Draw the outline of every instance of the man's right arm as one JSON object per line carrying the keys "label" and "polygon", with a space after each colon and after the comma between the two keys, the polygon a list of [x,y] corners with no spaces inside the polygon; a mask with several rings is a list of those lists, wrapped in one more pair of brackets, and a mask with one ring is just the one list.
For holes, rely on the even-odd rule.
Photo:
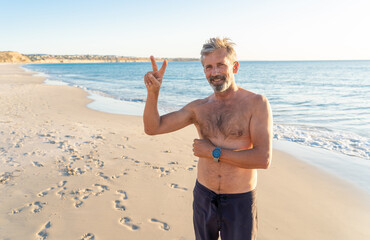
{"label": "man's right arm", "polygon": [[148,96],[144,112],[144,117],[143,115],[145,133],[149,135],[153,135],[167,133],[175,131],[185,127],[193,123],[193,113],[190,106],[188,105],[177,111],[173,112],[160,116],[157,109],[157,103],[158,97],[152,96],[151,97],[149,93]]}
{"label": "man's right arm", "polygon": [[144,80],[147,90],[148,90],[147,99],[144,111],[143,117],[145,133],[152,135],[160,134],[175,131],[184,127],[192,123],[193,113],[189,104],[180,110],[161,116],[159,116],[158,110],[157,106],[158,102],[159,91],[161,86],[164,73],[167,65],[167,61],[165,60],[160,70],[159,71],[153,56],[151,56],[151,60],[153,69],[153,72],[149,72],[144,76]]}

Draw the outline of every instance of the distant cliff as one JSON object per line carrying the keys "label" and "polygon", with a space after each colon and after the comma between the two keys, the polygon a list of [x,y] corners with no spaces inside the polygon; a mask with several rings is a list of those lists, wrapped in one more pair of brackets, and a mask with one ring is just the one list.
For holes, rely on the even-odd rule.
{"label": "distant cliff", "polygon": [[3,51],[5,52],[0,52],[0,63],[28,63],[32,61],[28,58],[28,57],[17,52],[11,51]]}
{"label": "distant cliff", "polygon": [[[7,51],[3,52],[0,52],[0,64],[5,62],[10,63],[88,63],[111,62],[148,62],[149,58],[126,57],[120,56],[116,56],[108,55],[110,56],[92,55],[59,55],[37,54],[22,54],[17,52],[11,51]],[[171,58],[167,61],[197,61],[200,59],[192,58]],[[158,58],[156,59],[160,61],[164,59]]]}

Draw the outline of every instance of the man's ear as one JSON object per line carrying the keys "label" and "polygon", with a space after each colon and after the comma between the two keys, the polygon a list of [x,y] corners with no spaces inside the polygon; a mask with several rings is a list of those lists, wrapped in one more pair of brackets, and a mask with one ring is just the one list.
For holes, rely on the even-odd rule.
{"label": "man's ear", "polygon": [[233,73],[236,74],[238,72],[239,68],[239,62],[237,61],[236,60],[233,64]]}

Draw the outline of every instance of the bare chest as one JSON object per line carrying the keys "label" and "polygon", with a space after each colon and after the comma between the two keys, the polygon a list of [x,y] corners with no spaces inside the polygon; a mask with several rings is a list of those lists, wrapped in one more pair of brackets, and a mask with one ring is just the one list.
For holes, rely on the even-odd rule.
{"label": "bare chest", "polygon": [[250,139],[250,133],[249,129],[251,114],[245,106],[240,105],[236,104],[234,105],[206,104],[206,105],[199,107],[196,112],[196,126],[198,130],[200,137],[209,139],[213,139],[213,138],[226,140],[239,139]]}

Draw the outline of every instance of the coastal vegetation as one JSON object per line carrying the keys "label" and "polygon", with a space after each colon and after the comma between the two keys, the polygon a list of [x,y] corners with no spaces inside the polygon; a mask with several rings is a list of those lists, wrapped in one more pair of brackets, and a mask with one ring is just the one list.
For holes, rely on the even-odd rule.
{"label": "coastal vegetation", "polygon": [[[112,55],[61,55],[39,54],[22,54],[18,52],[12,51],[2,51],[0,54],[0,63],[88,63],[111,62],[150,62],[149,58],[135,57],[118,56]],[[197,61],[200,59],[194,58],[168,58],[167,61]],[[156,60],[160,61],[164,61],[164,58],[157,58]]]}

